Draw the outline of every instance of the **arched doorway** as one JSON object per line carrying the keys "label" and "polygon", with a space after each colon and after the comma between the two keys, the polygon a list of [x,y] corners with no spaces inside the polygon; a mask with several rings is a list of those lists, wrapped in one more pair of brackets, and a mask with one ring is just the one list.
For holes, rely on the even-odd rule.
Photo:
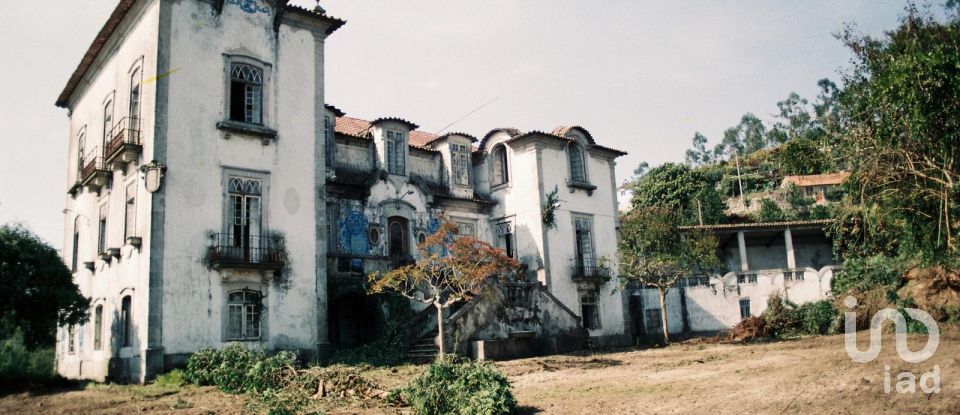
{"label": "arched doorway", "polygon": [[399,216],[393,216],[388,219],[388,253],[391,258],[398,259],[410,257],[410,241],[409,222],[406,218]]}

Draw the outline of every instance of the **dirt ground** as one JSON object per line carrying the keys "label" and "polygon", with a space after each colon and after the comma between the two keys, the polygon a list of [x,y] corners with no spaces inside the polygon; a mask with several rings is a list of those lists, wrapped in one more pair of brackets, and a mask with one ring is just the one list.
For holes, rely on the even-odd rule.
{"label": "dirt ground", "polygon": [[[496,363],[509,376],[523,413],[567,414],[650,413],[692,413],[731,414],[758,413],[789,414],[960,413],[960,332],[952,327],[943,329],[939,348],[931,359],[919,364],[905,363],[897,356],[892,334],[884,336],[882,352],[875,361],[865,364],[854,363],[844,352],[844,336],[829,336],[751,345],[719,344],[698,340],[655,349],[535,358]],[[138,386],[88,385],[84,388],[15,394],[0,397],[0,413],[193,414],[232,414],[251,413],[243,397],[227,395],[210,388],[184,387],[177,391]],[[939,365],[940,393],[926,395],[917,387],[916,393],[896,393],[897,374],[909,370],[918,377]],[[394,369],[378,369],[367,373],[387,388],[401,386],[420,371],[418,367],[406,366]],[[335,411],[343,413],[395,413],[404,411],[387,407],[345,407]],[[910,350],[919,350],[926,340],[926,336],[913,336]],[[884,393],[885,365],[889,365],[891,393]],[[860,347],[866,349],[867,333],[859,333]]]}

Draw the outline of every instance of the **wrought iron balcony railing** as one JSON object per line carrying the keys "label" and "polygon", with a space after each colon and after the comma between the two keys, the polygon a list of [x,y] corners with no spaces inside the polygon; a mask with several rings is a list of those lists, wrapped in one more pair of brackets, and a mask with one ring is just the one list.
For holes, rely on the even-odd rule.
{"label": "wrought iron balcony railing", "polygon": [[208,262],[213,269],[237,268],[268,269],[279,270],[285,265],[285,251],[282,237],[274,236],[262,236],[244,235],[229,233],[219,233],[211,235],[212,243],[208,251]]}
{"label": "wrought iron balcony railing", "polygon": [[106,148],[105,158],[107,163],[112,163],[116,161],[131,161],[130,158],[139,154],[142,145],[141,141],[140,120],[136,117],[125,117],[120,120],[112,129],[109,135],[110,139]]}
{"label": "wrought iron balcony railing", "polygon": [[80,171],[80,181],[83,185],[98,188],[104,185],[109,175],[109,171],[104,164],[100,147],[93,149],[85,159],[82,167]]}
{"label": "wrought iron balcony railing", "polygon": [[602,283],[610,280],[611,276],[611,271],[608,267],[590,264],[579,265],[579,264],[572,267],[572,280],[575,282],[585,281],[583,282],[595,282]]}

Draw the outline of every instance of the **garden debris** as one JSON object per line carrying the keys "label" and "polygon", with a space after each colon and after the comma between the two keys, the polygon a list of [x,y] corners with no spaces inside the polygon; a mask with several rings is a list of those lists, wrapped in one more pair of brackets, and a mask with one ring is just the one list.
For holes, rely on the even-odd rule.
{"label": "garden debris", "polygon": [[771,337],[770,330],[765,319],[758,317],[749,317],[744,319],[729,331],[729,341],[746,342],[755,341],[765,339]]}
{"label": "garden debris", "polygon": [[947,270],[940,266],[923,268],[915,268],[906,273],[903,278],[908,281],[898,292],[899,297],[912,299],[917,307],[928,312],[935,320],[942,321],[960,318],[960,271],[954,270]]}

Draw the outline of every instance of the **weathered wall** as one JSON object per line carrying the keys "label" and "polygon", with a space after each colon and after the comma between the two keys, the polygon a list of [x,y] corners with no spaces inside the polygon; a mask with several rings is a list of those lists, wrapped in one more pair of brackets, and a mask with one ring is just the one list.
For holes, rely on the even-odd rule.
{"label": "weathered wall", "polygon": [[[818,270],[807,268],[803,272],[803,280],[798,280],[794,277],[784,278],[785,270],[769,270],[757,272],[757,283],[738,283],[737,273],[729,273],[723,276],[711,277],[709,286],[692,286],[684,288],[671,288],[666,298],[669,332],[673,334],[684,333],[681,291],[685,290],[687,319],[690,333],[712,333],[732,328],[741,321],[740,308],[740,299],[750,299],[750,316],[760,316],[767,308],[767,301],[772,294],[778,293],[798,305],[830,298],[829,288],[836,266],[828,266]],[[632,291],[631,295],[641,297],[643,314],[631,318],[642,318],[645,328],[660,327],[660,322],[650,322],[649,317],[659,316],[659,295],[655,289],[641,289]],[[656,339],[658,335],[647,330],[647,336]],[[646,310],[654,310],[650,315]]]}
{"label": "weathered wall", "polygon": [[[64,192],[78,180],[78,135],[83,131],[86,137],[85,153],[89,156],[95,148],[104,149],[104,103],[113,99],[113,124],[128,116],[131,70],[141,68],[143,80],[140,97],[141,138],[144,150],[139,158],[124,168],[112,171],[110,182],[98,193],[83,188],[75,197],[67,196],[65,202],[63,257],[69,267],[72,257],[74,224],[79,227],[78,267],[73,277],[84,296],[91,298],[91,313],[98,305],[103,307],[102,350],[93,350],[94,329],[92,321],[75,329],[77,349],[72,355],[67,351],[67,328],[61,328],[58,334],[57,369],[65,377],[103,380],[107,376],[110,359],[129,367],[132,378],[138,378],[146,325],[138,321],[134,326],[135,336],[131,345],[123,348],[119,341],[119,316],[122,296],[132,295],[133,316],[143,316],[146,311],[149,237],[148,239],[150,195],[143,187],[137,168],[152,157],[155,93],[155,83],[147,81],[156,74],[156,66],[159,5],[155,0],[137,4],[121,25],[113,39],[108,42],[68,104],[70,110],[66,180]],[[135,236],[144,237],[142,248],[136,249],[124,240],[125,193],[128,184],[135,184],[136,193]],[[120,248],[120,257],[105,261],[98,257],[98,218],[101,205],[107,208],[107,236],[104,248]],[[94,262],[93,272],[84,268],[83,262]]]}
{"label": "weathered wall", "polygon": [[[163,310],[177,310],[176,318],[163,318],[163,341],[166,354],[189,353],[199,348],[224,344],[225,305],[227,292],[241,287],[263,291],[265,303],[261,341],[245,343],[251,347],[313,350],[317,344],[317,298],[324,295],[317,292],[315,252],[319,249],[314,231],[315,215],[313,172],[318,161],[313,142],[324,137],[311,120],[324,115],[324,108],[317,108],[315,95],[323,93],[322,69],[322,48],[314,43],[320,40],[314,32],[282,24],[277,34],[273,30],[273,12],[247,11],[229,2],[218,16],[209,4],[187,1],[173,3],[170,66],[178,70],[169,76],[168,139],[166,197],[165,248]],[[257,175],[264,179],[263,233],[281,235],[285,240],[287,263],[279,282],[267,271],[209,270],[202,258],[210,242],[209,233],[223,232],[225,209],[225,169]],[[264,144],[260,138],[216,129],[217,122],[227,119],[228,54],[261,61],[264,72],[263,125],[277,131],[277,138]]]}

